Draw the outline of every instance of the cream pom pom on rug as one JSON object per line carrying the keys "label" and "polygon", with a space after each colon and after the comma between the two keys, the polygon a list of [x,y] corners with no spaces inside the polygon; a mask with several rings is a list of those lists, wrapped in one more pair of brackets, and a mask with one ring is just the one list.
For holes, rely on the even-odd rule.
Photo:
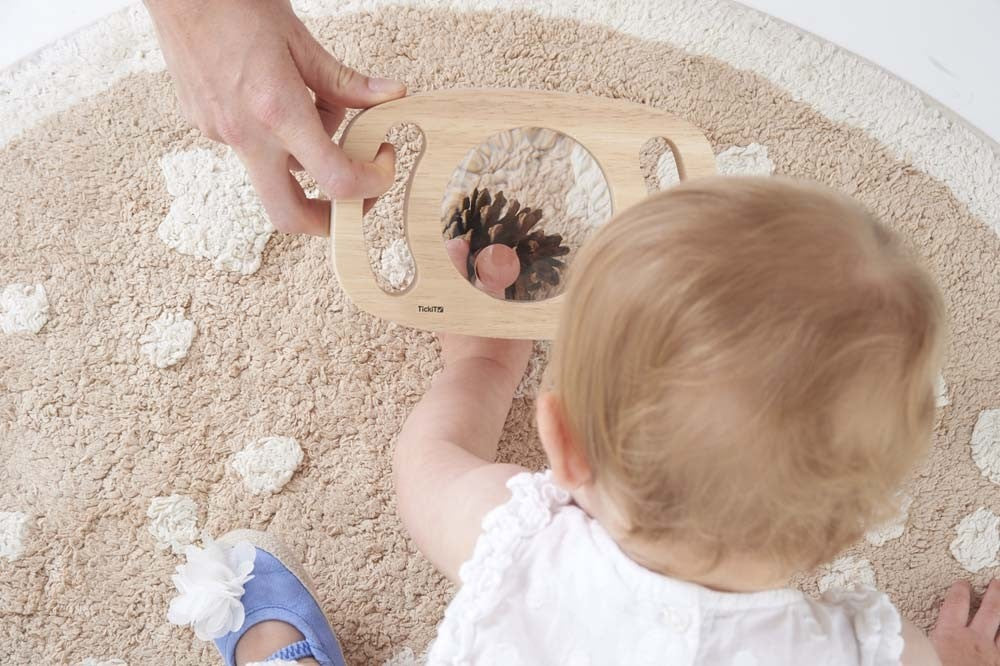
{"label": "cream pom pom on rug", "polygon": [[[233,153],[199,135],[180,116],[149,19],[136,5],[59,42],[0,74],[0,592],[0,661],[12,664],[218,664],[215,650],[166,620],[173,573],[185,544],[235,528],[271,529],[302,555],[351,664],[411,663],[423,652],[453,591],[409,542],[395,515],[389,464],[396,432],[440,364],[432,336],[371,318],[347,301],[331,272],[324,240],[275,234]],[[806,591],[873,581],[919,626],[930,627],[946,585],[962,576],[981,587],[998,572],[1000,486],[1000,155],[997,148],[898,80],[846,52],[726,0],[540,1],[458,0],[305,0],[296,9],[324,45],[354,68],[406,81],[411,91],[477,86],[555,90],[631,100],[674,112],[705,130],[723,172],[790,175],[815,179],[857,197],[907,238],[928,262],[946,294],[953,334],[942,378],[933,452],[901,494],[900,514],[826,567],[798,581]],[[545,464],[532,425],[533,395],[546,356],[542,346],[510,416],[500,455],[536,469]],[[399,184],[377,206],[371,263],[390,285],[406,282],[409,254],[388,231],[399,224]],[[651,160],[652,181],[669,182],[669,165]],[[551,162],[568,165],[573,151],[562,151]],[[417,140],[400,130],[399,144]]]}

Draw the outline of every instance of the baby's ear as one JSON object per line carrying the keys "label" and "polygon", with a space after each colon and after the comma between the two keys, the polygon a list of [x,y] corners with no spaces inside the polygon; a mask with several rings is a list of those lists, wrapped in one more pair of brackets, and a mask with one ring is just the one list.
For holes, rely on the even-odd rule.
{"label": "baby's ear", "polygon": [[592,481],[591,469],[582,443],[578,441],[570,426],[562,403],[557,394],[553,392],[543,392],[537,399],[536,417],[540,440],[545,451],[556,483],[567,490],[572,491]]}

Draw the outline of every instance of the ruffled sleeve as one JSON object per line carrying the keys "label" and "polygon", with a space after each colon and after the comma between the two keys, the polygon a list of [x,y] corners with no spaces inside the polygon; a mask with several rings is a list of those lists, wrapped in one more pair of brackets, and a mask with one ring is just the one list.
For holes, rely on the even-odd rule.
{"label": "ruffled sleeve", "polygon": [[553,482],[550,470],[542,473],[521,473],[508,480],[507,485],[511,492],[510,500],[485,515],[482,525],[483,529],[470,559],[461,566],[459,573],[462,586],[445,613],[436,638],[429,649],[427,663],[431,666],[442,664],[477,664],[474,654],[478,626],[480,622],[494,615],[499,605],[514,592],[527,586],[526,573],[514,564],[521,562],[526,547],[549,525],[559,508],[569,504],[572,497]]}
{"label": "ruffled sleeve", "polygon": [[900,666],[904,643],[902,637],[902,622],[898,611],[885,594],[867,587],[859,587],[851,590],[832,590],[823,595],[824,601],[842,607],[850,616],[858,642],[861,666]]}
{"label": "ruffled sleeve", "polygon": [[513,559],[518,545],[528,540],[548,525],[556,509],[569,503],[571,496],[552,481],[550,470],[539,473],[521,473],[508,480],[507,486],[512,496],[507,502],[488,513],[483,520],[483,531],[475,547],[472,557],[460,568],[459,575],[463,585],[472,585],[478,587],[480,593],[485,593],[496,584]]}

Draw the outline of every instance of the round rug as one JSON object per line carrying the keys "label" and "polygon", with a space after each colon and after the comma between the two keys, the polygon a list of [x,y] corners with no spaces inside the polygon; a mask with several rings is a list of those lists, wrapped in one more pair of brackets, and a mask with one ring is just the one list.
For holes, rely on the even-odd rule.
{"label": "round rug", "polygon": [[[237,160],[182,121],[145,12],[135,6],[73,36],[0,75],[0,554],[0,651],[6,663],[219,663],[213,648],[165,620],[172,573],[184,543],[239,527],[275,530],[304,557],[351,664],[406,663],[425,648],[453,590],[413,548],[395,516],[389,458],[399,426],[439,366],[434,338],[359,313],[341,292],[329,268],[325,240],[273,234]],[[928,261],[946,293],[954,333],[942,380],[934,450],[906,489],[901,516],[799,583],[808,591],[860,581],[877,584],[918,626],[929,627],[946,584],[962,576],[981,586],[997,572],[1000,515],[1000,157],[994,146],[924,101],[917,92],[850,54],[739,6],[713,0],[644,0],[630,3],[530,1],[513,13],[497,0],[314,2],[297,6],[319,39],[347,63],[372,73],[404,79],[413,91],[469,86],[545,89],[625,99],[669,110],[705,129],[724,172],[785,174],[816,179],[855,196],[904,234]],[[541,356],[511,412],[501,456],[535,468],[545,464],[532,425],[532,397]],[[373,258],[396,270],[404,259],[391,244]]]}

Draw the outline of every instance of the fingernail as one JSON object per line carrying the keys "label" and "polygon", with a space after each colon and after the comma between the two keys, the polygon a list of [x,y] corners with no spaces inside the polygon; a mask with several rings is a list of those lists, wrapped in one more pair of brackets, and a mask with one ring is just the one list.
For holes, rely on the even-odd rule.
{"label": "fingernail", "polygon": [[368,86],[371,91],[379,93],[397,93],[405,90],[405,85],[399,81],[383,78],[369,78],[368,82]]}

